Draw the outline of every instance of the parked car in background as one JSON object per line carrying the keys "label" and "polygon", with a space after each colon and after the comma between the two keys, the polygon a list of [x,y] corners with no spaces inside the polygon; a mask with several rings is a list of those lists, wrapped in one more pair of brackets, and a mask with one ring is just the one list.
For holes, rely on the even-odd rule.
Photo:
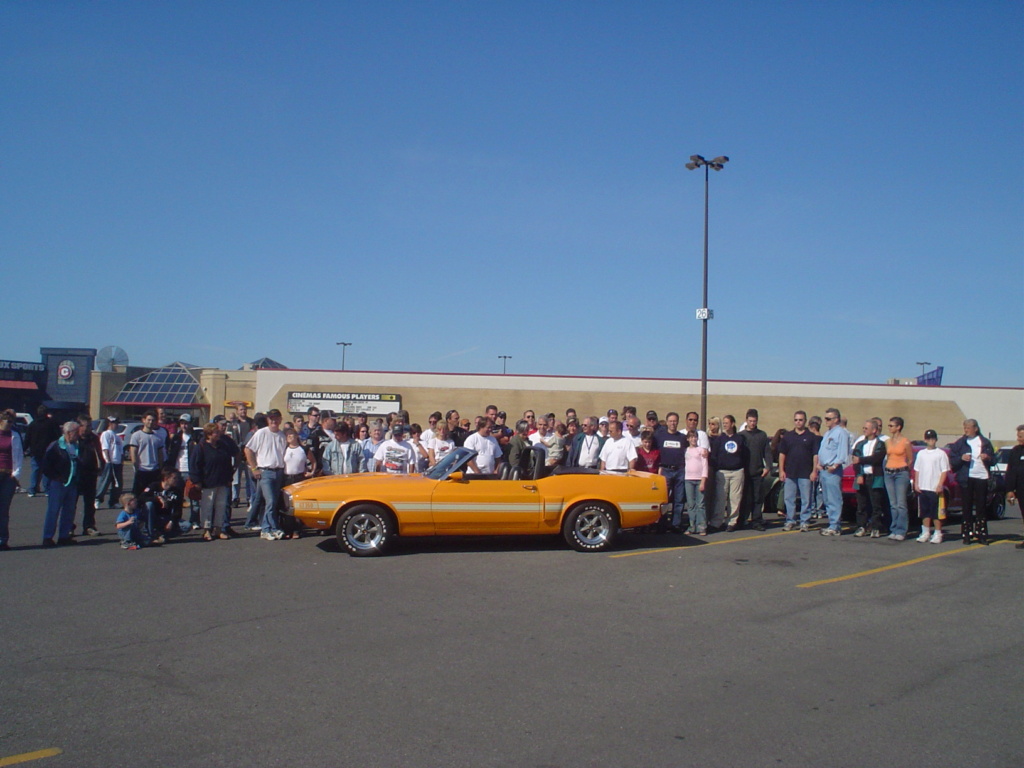
{"label": "parked car in background", "polygon": [[1004,446],[997,449],[995,460],[993,464],[992,471],[1002,474],[1005,474],[1010,454],[1014,446]]}
{"label": "parked car in background", "polygon": [[26,437],[28,426],[32,423],[33,419],[31,415],[26,413],[16,413],[14,422],[11,428],[21,436],[23,445]]}
{"label": "parked car in background", "polygon": [[141,422],[133,421],[126,422],[119,422],[116,428],[116,434],[127,446],[127,441],[132,433],[142,428]]}

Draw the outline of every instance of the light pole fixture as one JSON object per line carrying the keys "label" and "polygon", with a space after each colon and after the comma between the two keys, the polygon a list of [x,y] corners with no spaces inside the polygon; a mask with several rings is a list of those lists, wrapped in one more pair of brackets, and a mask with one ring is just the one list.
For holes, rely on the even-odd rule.
{"label": "light pole fixture", "polygon": [[698,155],[690,155],[690,162],[686,163],[686,169],[693,170],[703,167],[705,171],[704,220],[703,265],[703,296],[702,307],[696,310],[696,318],[702,321],[701,401],[700,406],[700,429],[706,429],[707,409],[707,338],[708,320],[713,318],[713,311],[708,308],[708,211],[709,169],[720,171],[729,160],[728,156],[719,156],[709,161]]}
{"label": "light pole fixture", "polygon": [[917,361],[916,364],[921,366],[921,373],[923,377],[925,373],[925,367],[932,364],[928,361]]}
{"label": "light pole fixture", "polygon": [[506,374],[507,361],[513,357],[509,355],[498,355],[499,359],[502,359],[503,371],[502,370],[503,375]]}
{"label": "light pole fixture", "polygon": [[343,355],[341,371],[345,371],[345,359],[346,355],[347,347],[353,344],[350,342],[336,342],[336,345],[342,346],[342,351]]}

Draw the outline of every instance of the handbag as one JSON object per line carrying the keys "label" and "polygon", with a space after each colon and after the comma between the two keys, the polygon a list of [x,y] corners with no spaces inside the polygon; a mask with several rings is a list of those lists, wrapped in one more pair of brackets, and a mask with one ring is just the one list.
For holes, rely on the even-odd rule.
{"label": "handbag", "polygon": [[184,492],[185,493],[185,497],[191,501],[196,502],[201,501],[202,495],[201,488],[190,480],[186,480]]}

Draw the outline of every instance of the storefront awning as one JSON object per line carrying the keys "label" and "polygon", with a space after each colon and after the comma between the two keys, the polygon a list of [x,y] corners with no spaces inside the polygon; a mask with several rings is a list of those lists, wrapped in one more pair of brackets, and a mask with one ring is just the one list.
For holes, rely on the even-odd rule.
{"label": "storefront awning", "polygon": [[0,389],[35,390],[33,391],[38,391],[38,386],[35,382],[27,381],[8,381],[0,380]]}

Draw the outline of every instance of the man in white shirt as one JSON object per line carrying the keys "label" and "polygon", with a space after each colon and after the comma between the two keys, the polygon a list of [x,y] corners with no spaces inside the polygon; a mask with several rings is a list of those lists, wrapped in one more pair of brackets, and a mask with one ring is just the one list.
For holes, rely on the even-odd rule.
{"label": "man in white shirt", "polygon": [[600,460],[599,455],[603,440],[597,435],[597,418],[592,416],[586,418],[583,423],[582,432],[574,437],[569,462],[570,466],[576,466],[594,469],[598,468]]}
{"label": "man in white shirt", "polygon": [[633,442],[635,448],[641,446],[640,427],[640,419],[635,415],[631,415],[624,420],[627,430],[622,433]]}
{"label": "man in white shirt", "polygon": [[117,417],[109,415],[107,429],[100,434],[100,445],[105,464],[100,479],[96,497],[97,507],[102,508],[102,498],[109,488],[109,500],[107,506],[111,508],[116,508],[119,495],[124,491],[123,484],[123,459],[124,451],[123,438],[118,436],[119,426]]}
{"label": "man in white shirt", "polygon": [[476,451],[477,455],[469,461],[468,468],[469,472],[477,474],[496,474],[502,459],[502,451],[498,442],[490,433],[490,422],[484,417],[478,416],[475,423],[476,431],[466,439],[463,447]]}
{"label": "man in white shirt", "polygon": [[414,449],[404,438],[405,428],[401,420],[396,420],[392,426],[391,437],[383,441],[377,448],[374,454],[375,466],[375,471],[393,474],[409,474],[415,472],[416,464],[416,455]]}
{"label": "man in white shirt", "polygon": [[423,431],[421,435],[421,440],[425,445],[429,446],[432,440],[437,436],[435,431],[439,422],[443,419],[443,415],[438,411],[434,411],[428,418],[428,428]]}
{"label": "man in white shirt", "polygon": [[251,436],[244,449],[246,460],[264,503],[264,512],[261,524],[261,540],[280,540],[284,535],[278,523],[277,506],[284,475],[284,455],[287,448],[287,440],[280,428],[282,421],[282,413],[277,409],[272,409],[266,413],[268,426],[258,430]]}
{"label": "man in white shirt", "polygon": [[607,471],[624,472],[634,469],[637,456],[636,448],[631,439],[623,436],[622,429],[622,423],[616,420],[609,423],[609,438],[604,444],[600,452],[600,469]]}

